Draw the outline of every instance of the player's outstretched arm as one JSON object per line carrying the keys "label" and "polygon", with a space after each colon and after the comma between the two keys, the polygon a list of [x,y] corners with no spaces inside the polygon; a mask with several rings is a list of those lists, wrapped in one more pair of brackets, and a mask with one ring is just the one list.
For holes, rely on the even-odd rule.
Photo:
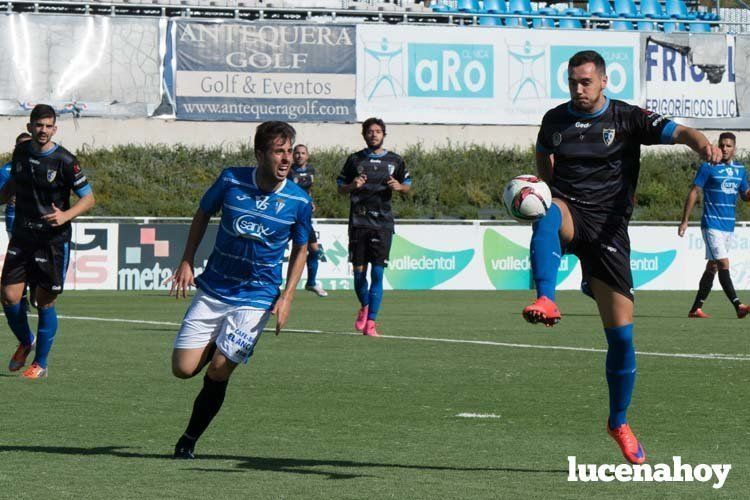
{"label": "player's outstretched arm", "polygon": [[182,298],[186,298],[189,287],[195,286],[194,279],[194,262],[195,254],[201,242],[204,235],[210,219],[210,215],[205,213],[202,209],[198,208],[193,218],[186,243],[181,262],[174,274],[165,280],[162,284],[171,283],[169,296],[175,295],[175,298],[179,298],[182,291]]}
{"label": "player's outstretched arm", "polygon": [[289,259],[286,284],[284,289],[272,310],[272,314],[277,315],[277,320],[275,334],[279,335],[288,318],[295,291],[303,271],[306,266],[308,244],[299,245],[293,243]]}
{"label": "player's outstretched arm", "polygon": [[720,163],[722,158],[721,150],[710,142],[703,133],[693,128],[680,125],[678,125],[673,134],[674,143],[686,145],[702,157],[702,159],[711,163]]}
{"label": "player's outstretched arm", "polygon": [[683,211],[682,220],[678,228],[678,236],[683,237],[687,229],[690,215],[691,214],[698,197],[698,193],[700,190],[699,186],[693,185],[688,194],[686,198]]}

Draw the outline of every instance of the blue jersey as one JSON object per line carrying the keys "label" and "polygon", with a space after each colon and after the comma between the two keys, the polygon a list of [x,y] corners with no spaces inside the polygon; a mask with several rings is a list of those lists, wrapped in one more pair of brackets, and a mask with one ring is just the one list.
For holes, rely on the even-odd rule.
{"label": "blue jersey", "polygon": [[[5,218],[6,230],[9,234],[12,230],[13,224],[15,217],[15,207],[13,203],[7,203],[5,210]],[[0,168],[0,189],[2,189],[9,180],[11,176],[11,172],[12,162],[8,162]]]}
{"label": "blue jersey", "polygon": [[309,196],[296,184],[285,180],[279,189],[273,192],[262,191],[255,182],[256,167],[235,167],[223,170],[219,177],[203,196],[200,203],[201,210],[210,215],[222,212],[220,224],[214,247],[204,272],[196,278],[196,286],[209,295],[225,303],[271,310],[280,293],[284,252],[290,239],[297,245],[307,245],[311,231],[312,202]]}
{"label": "blue jersey", "polygon": [[701,223],[702,228],[731,232],[735,229],[735,207],[738,194],[747,191],[748,185],[745,167],[740,164],[733,163],[729,164],[715,164],[703,163],[699,168],[694,181],[695,185],[702,188],[704,208]]}

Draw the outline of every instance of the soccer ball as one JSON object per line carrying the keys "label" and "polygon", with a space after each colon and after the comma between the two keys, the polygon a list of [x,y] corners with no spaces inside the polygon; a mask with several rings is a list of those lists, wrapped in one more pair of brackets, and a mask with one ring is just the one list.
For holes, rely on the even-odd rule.
{"label": "soccer ball", "polygon": [[505,186],[503,194],[503,202],[506,209],[511,216],[520,223],[531,223],[546,215],[547,211],[550,207],[552,202],[552,198],[550,190],[548,186],[544,181],[533,175],[521,175],[514,178]]}

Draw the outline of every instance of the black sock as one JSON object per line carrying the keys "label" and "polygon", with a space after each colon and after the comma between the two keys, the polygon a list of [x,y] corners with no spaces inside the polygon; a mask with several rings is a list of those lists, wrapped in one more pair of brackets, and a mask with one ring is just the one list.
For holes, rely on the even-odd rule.
{"label": "black sock", "polygon": [[721,269],[718,271],[719,277],[719,281],[725,293],[733,305],[737,311],[739,307],[740,302],[736,294],[730,274],[730,271],[727,269]]}
{"label": "black sock", "polygon": [[195,441],[199,438],[209,425],[214,416],[219,412],[225,397],[228,380],[222,381],[214,381],[206,374],[204,377],[204,384],[202,389],[196,398],[194,403],[193,410],[189,423],[185,432],[185,436]]}
{"label": "black sock", "polygon": [[713,282],[716,274],[709,271],[704,271],[704,272],[699,283],[699,289],[692,307],[690,312],[693,312],[702,307],[704,302],[707,298],[712,288]]}

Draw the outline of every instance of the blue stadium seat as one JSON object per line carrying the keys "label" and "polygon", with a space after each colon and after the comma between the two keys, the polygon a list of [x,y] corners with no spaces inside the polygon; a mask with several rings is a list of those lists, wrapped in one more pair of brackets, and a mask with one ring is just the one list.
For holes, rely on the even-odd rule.
{"label": "blue stadium seat", "polygon": [[483,5],[485,12],[492,14],[503,14],[507,12],[507,9],[505,0],[484,0]]}
{"label": "blue stadium seat", "polygon": [[689,32],[694,33],[711,33],[711,26],[707,23],[692,23],[688,25]]}
{"label": "blue stadium seat", "polygon": [[618,17],[639,18],[640,16],[637,11],[635,4],[633,0],[614,0],[614,9]]}
{"label": "blue stadium seat", "polygon": [[610,28],[611,30],[622,31],[627,31],[634,30],[633,23],[629,21],[613,21]]}
{"label": "blue stadium seat", "polygon": [[457,12],[457,10],[450,5],[446,4],[438,3],[431,6],[433,12],[444,13]]}
{"label": "blue stadium seat", "polygon": [[582,27],[581,18],[586,18],[586,13],[583,9],[579,8],[568,8],[561,13],[567,17],[560,18],[559,23],[559,28],[564,29],[581,29]]}
{"label": "blue stadium seat", "polygon": [[465,13],[473,13],[480,12],[479,1],[477,0],[458,0],[457,5],[457,11]]}
{"label": "blue stadium seat", "polygon": [[[640,13],[643,18],[650,20],[659,21],[669,19],[664,13],[658,0],[642,0],[640,4]],[[657,31],[659,30],[657,22],[645,21],[637,23],[639,31]]]}
{"label": "blue stadium seat", "polygon": [[[543,18],[534,18],[532,21],[532,28],[555,28],[555,17],[545,17]],[[555,16],[559,15],[558,9],[547,7],[549,8],[543,8],[533,12],[533,14],[539,15],[550,16]]]}
{"label": "blue stadium seat", "polygon": [[588,0],[588,14],[593,17],[613,17],[614,13],[608,0]]}
{"label": "blue stadium seat", "polygon": [[[509,0],[508,13],[513,14],[532,14],[532,9],[530,0]],[[524,18],[506,18],[506,26],[528,27],[528,20]]]}

